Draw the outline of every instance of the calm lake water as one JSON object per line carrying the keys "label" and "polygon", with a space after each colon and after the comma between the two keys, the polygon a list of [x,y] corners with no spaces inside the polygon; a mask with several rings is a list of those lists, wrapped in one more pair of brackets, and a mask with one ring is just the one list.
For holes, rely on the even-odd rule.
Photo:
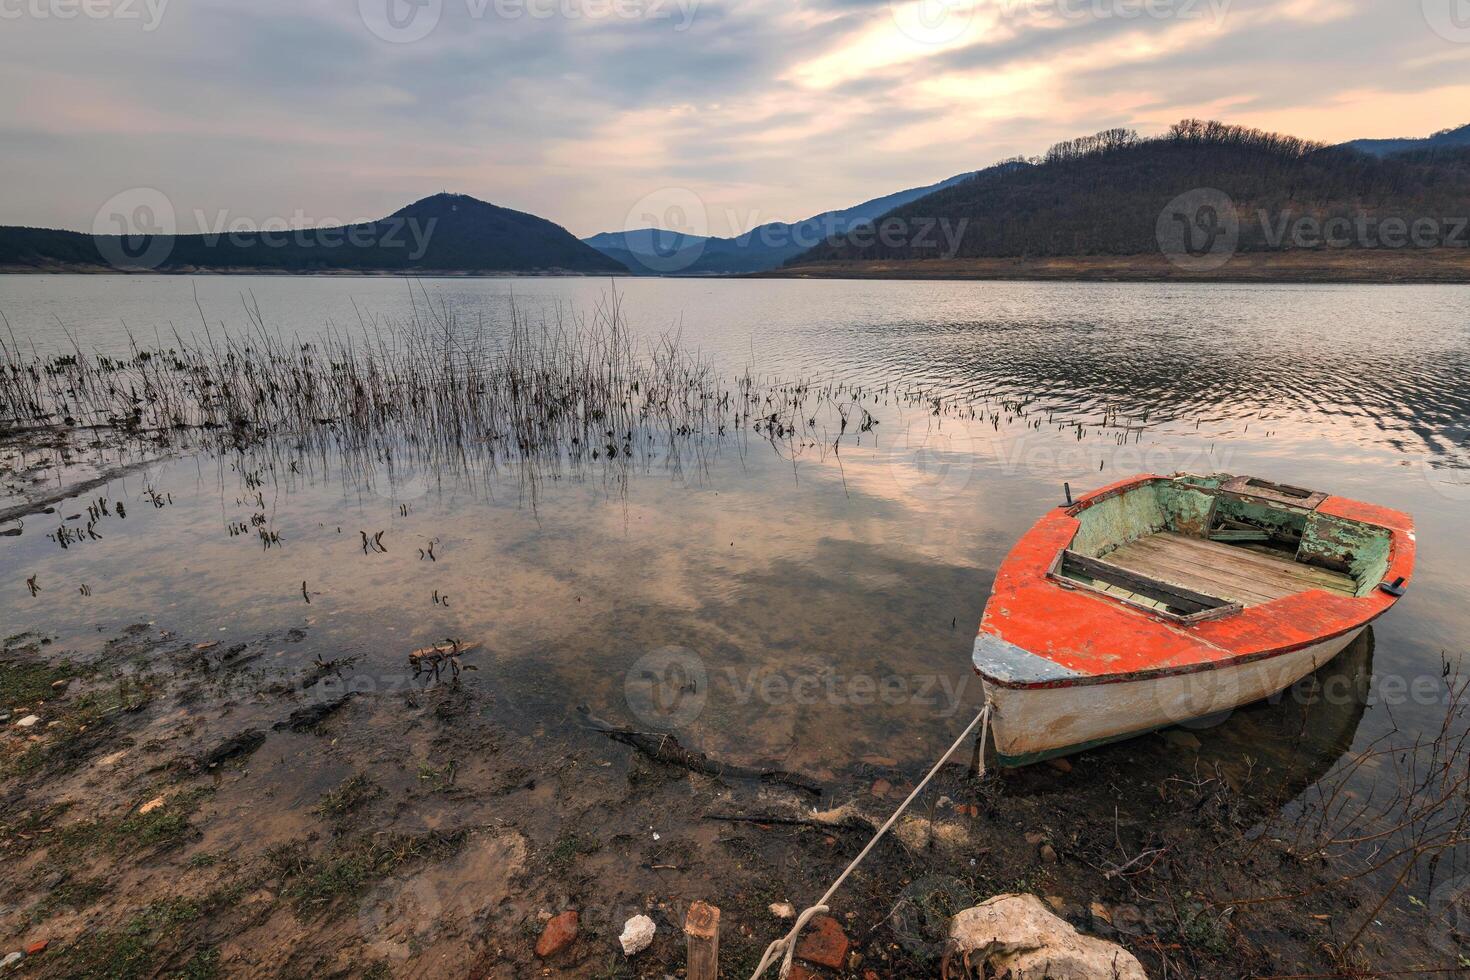
{"label": "calm lake water", "polygon": [[[861,387],[877,425],[832,451],[814,443],[794,453],[747,429],[704,440],[697,453],[651,458],[624,483],[591,473],[444,472],[287,446],[242,456],[182,455],[133,473],[99,492],[128,502],[128,519],[101,524],[102,539],[62,549],[47,534],[83,503],[26,522],[22,536],[0,538],[0,633],[35,628],[77,643],[137,621],[218,640],[303,627],[311,640],[281,657],[358,656],[359,685],[393,685],[409,650],[451,636],[482,644],[466,682],[494,688],[505,722],[533,733],[575,732],[579,705],[608,720],[677,730],[688,745],[739,763],[777,765],[838,782],[862,756],[891,758],[918,774],[973,716],[982,700],[969,649],[995,570],[1013,542],[1071,485],[1080,491],[1144,470],[1246,473],[1386,504],[1415,515],[1421,556],[1410,595],[1344,658],[1345,668],[1373,674],[1366,697],[1329,707],[1326,744],[1307,767],[1314,776],[1346,749],[1392,731],[1439,727],[1441,655],[1459,658],[1470,627],[1470,288],[1425,286],[1301,286],[534,279],[428,280],[329,278],[0,276],[0,309],[24,349],[124,351],[128,341],[244,332],[247,303],[284,337],[361,334],[428,308],[453,312],[461,327],[500,332],[512,307],[536,320],[585,316],[616,299],[631,326],[649,338],[675,334],[726,376]],[[1204,741],[1268,755],[1258,708],[1198,734]],[[279,547],[263,548],[253,528],[261,522],[280,535]],[[364,553],[361,535],[382,532],[386,553]],[[44,590],[33,598],[23,584],[33,574]],[[946,403],[937,416],[919,390]]]}

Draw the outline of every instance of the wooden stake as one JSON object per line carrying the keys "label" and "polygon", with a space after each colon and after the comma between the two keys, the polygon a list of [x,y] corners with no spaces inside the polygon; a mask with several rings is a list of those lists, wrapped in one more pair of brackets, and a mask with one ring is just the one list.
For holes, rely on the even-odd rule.
{"label": "wooden stake", "polygon": [[687,946],[686,969],[688,980],[718,980],[718,937],[720,913],[719,909],[701,901],[695,901],[689,908],[684,926]]}

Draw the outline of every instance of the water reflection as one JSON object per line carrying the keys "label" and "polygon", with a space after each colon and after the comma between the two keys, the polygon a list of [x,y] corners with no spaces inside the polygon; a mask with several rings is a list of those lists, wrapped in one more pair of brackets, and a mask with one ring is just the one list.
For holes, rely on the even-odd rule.
{"label": "water reflection", "polygon": [[1201,740],[1200,760],[1212,768],[1217,763],[1227,778],[1242,783],[1252,775],[1276,791],[1267,797],[1273,806],[1283,806],[1326,775],[1354,744],[1372,693],[1375,635],[1371,626],[1327,665],[1271,698],[1237,709],[1225,723],[1193,734]]}
{"label": "water reflection", "polygon": [[[862,759],[913,772],[932,762],[932,749],[971,717],[983,697],[967,656],[975,619],[1010,527],[1035,509],[1034,500],[987,492],[979,510],[963,505],[973,495],[941,464],[937,481],[869,439],[840,451],[793,458],[784,442],[716,439],[696,470],[650,465],[624,470],[613,484],[602,470],[571,470],[540,480],[531,500],[524,469],[420,467],[409,445],[379,459],[328,447],[267,445],[249,452],[173,460],[108,488],[109,516],[92,522],[97,536],[65,550],[30,530],[5,547],[8,566],[33,570],[46,589],[34,599],[6,593],[3,609],[7,623],[125,623],[142,614],[186,635],[231,639],[298,626],[309,639],[284,650],[282,666],[301,670],[317,659],[356,658],[340,685],[359,694],[392,693],[408,682],[409,652],[450,638],[478,645],[462,682],[495,694],[497,724],[526,734],[554,728],[572,738],[583,725],[576,708],[637,729],[675,732],[685,744],[741,764],[769,764],[839,783],[863,772]],[[1252,706],[1201,737],[1211,758],[1233,767],[1247,756],[1280,770],[1272,781],[1298,788],[1321,773],[1350,742],[1363,711],[1363,698],[1342,696],[1322,700],[1297,691],[1277,705]],[[1317,678],[1357,677],[1372,667],[1371,632]]]}

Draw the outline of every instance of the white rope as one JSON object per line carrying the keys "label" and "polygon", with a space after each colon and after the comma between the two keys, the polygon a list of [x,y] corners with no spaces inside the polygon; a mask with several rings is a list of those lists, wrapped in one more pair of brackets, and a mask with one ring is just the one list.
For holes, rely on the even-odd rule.
{"label": "white rope", "polygon": [[984,752],[992,706],[989,702],[878,831],[862,851],[844,870],[817,903],[803,911],[788,934],[770,944],[750,980],[758,980],[777,959],[781,958],[780,980],[786,980],[792,967],[797,937],[813,917],[829,911],[828,902],[848,877],[866,857],[949,759],[965,742],[977,726],[983,726],[980,737],[978,775],[983,776],[985,772]]}

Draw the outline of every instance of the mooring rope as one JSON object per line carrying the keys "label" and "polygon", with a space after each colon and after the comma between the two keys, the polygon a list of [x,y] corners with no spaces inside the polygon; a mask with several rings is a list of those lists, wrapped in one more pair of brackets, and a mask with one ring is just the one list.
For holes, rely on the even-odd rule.
{"label": "mooring rope", "polygon": [[977,726],[981,726],[977,776],[985,774],[984,747],[987,738],[992,706],[988,701],[982,710],[872,838],[859,855],[851,862],[817,902],[799,915],[791,931],[784,937],[773,941],[768,947],[750,980],[759,980],[769,967],[781,958],[780,979],[786,980],[792,967],[797,937],[813,917],[829,911],[828,902],[848,877],[861,863],[949,759],[966,741]]}

